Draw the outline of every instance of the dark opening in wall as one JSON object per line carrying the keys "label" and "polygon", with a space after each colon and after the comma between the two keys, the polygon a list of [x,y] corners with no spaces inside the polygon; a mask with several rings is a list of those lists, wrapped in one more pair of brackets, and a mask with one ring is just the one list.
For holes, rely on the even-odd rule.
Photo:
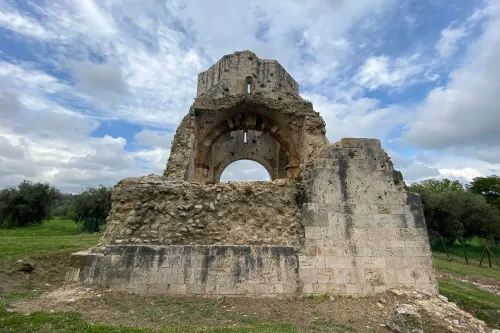
{"label": "dark opening in wall", "polygon": [[246,78],[246,91],[249,95],[250,94],[253,92],[253,77],[250,76]]}

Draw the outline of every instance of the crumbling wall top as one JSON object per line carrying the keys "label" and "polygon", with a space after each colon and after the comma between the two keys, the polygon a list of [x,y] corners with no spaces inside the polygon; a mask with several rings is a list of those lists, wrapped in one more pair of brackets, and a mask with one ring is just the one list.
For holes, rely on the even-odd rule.
{"label": "crumbling wall top", "polygon": [[271,60],[259,59],[252,51],[241,51],[223,57],[206,71],[199,74],[198,76],[197,97],[209,95],[214,98],[245,93],[253,94],[258,92],[275,93],[283,93],[285,92],[299,94],[299,87],[297,83],[276,60]]}

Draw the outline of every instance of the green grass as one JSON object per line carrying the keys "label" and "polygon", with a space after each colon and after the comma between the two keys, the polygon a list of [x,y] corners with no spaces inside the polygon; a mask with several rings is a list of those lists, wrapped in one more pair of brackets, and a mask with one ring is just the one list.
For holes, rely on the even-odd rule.
{"label": "green grass", "polygon": [[[157,330],[138,328],[114,326],[88,323],[84,320],[80,314],[72,312],[54,313],[39,312],[26,315],[8,312],[5,307],[0,306],[0,332],[17,332],[21,333],[38,332],[47,332],[64,333],[68,332],[79,333],[99,333],[103,332],[114,333],[191,333],[200,332],[200,329],[195,329],[180,327],[167,327]],[[297,333],[298,331],[289,324],[285,323],[279,323],[277,324],[259,324],[254,326],[231,328],[222,328],[204,329],[203,332],[212,333],[249,333],[253,332],[272,333]]]}
{"label": "green grass", "polygon": [[470,311],[478,318],[485,321],[490,326],[494,328],[500,328],[500,297],[474,286],[473,284],[465,283],[449,278],[438,278],[439,288],[440,293],[458,305]]}
{"label": "green grass", "polygon": [[471,276],[485,277],[494,279],[500,281],[500,268],[497,266],[490,269],[486,264],[481,267],[477,267],[477,263],[472,263],[467,265],[459,258],[453,256],[454,260],[450,262],[444,253],[434,252],[434,262],[436,267],[441,270],[452,273]]}
{"label": "green grass", "polygon": [[58,236],[67,236],[74,235],[76,230],[77,225],[75,221],[71,220],[62,220],[55,218],[38,225],[29,226],[18,228],[4,228],[0,229],[0,237],[38,237],[45,236],[49,237]]}
{"label": "green grass", "polygon": [[[481,238],[474,237],[474,238],[465,242],[465,246],[467,254],[469,260],[473,262],[479,262],[481,258],[483,252],[484,246],[484,242]],[[447,244],[446,248],[449,255],[457,257],[464,259],[463,247],[457,240],[453,245],[449,246]],[[488,246],[495,257],[500,263],[500,246],[496,246],[491,244]],[[441,243],[434,241],[432,244],[432,250],[440,252],[445,252],[444,248]],[[487,265],[487,258],[485,257],[483,264]],[[493,258],[491,263],[494,264]]]}
{"label": "green grass", "polygon": [[100,235],[83,234],[75,235],[76,223],[70,220],[49,220],[40,225],[9,229],[0,229],[0,269],[9,262],[23,258],[37,258],[46,255],[52,255],[72,252],[76,250],[88,248],[94,246],[100,238]]}

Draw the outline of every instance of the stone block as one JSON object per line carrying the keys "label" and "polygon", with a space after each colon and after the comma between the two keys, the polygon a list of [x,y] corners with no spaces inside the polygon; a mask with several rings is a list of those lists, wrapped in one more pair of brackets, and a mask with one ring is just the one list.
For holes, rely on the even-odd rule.
{"label": "stone block", "polygon": [[345,290],[346,294],[361,294],[363,290],[362,285],[358,284],[346,284],[345,286]]}
{"label": "stone block", "polygon": [[348,257],[326,256],[324,257],[325,261],[325,267],[323,267],[329,269],[336,268],[347,268],[351,266],[351,259]]}
{"label": "stone block", "polygon": [[236,285],[227,283],[225,283],[219,285],[219,293],[222,295],[232,295],[237,294],[237,290]]}
{"label": "stone block", "polygon": [[195,284],[189,283],[187,284],[186,285],[186,294],[191,295],[201,295],[205,294],[205,285],[201,284]]}
{"label": "stone block", "polygon": [[349,284],[356,282],[356,273],[354,269],[352,268],[337,268],[339,269],[334,269],[334,277],[336,284],[342,285]]}
{"label": "stone block", "polygon": [[300,268],[299,272],[299,276],[301,280],[304,284],[314,284],[318,282],[318,276],[317,269],[315,268]]}
{"label": "stone block", "polygon": [[[257,289],[255,284],[240,284],[236,286],[236,293],[241,295],[248,294],[255,294],[257,293]],[[259,289],[259,294],[262,293]]]}
{"label": "stone block", "polygon": [[283,284],[279,283],[277,284],[266,284],[265,287],[265,293],[268,294],[283,294],[284,290]]}
{"label": "stone block", "polygon": [[358,267],[363,268],[384,268],[386,267],[385,258],[383,257],[361,257],[357,259],[357,261]]}
{"label": "stone block", "polygon": [[342,148],[355,148],[374,149],[381,149],[381,147],[380,140],[376,139],[372,139],[352,138],[344,138],[340,140],[340,144]]}
{"label": "stone block", "polygon": [[309,295],[313,294],[313,284],[309,283],[304,283],[304,284],[302,288],[302,293],[305,295]]}
{"label": "stone block", "polygon": [[316,260],[315,256],[299,256],[299,266],[301,269],[304,268],[314,268],[316,264]]}
{"label": "stone block", "polygon": [[330,268],[325,268],[323,269],[317,269],[316,273],[317,275],[317,283],[323,284],[327,283],[327,284],[331,283],[335,283],[334,274],[334,269]]}

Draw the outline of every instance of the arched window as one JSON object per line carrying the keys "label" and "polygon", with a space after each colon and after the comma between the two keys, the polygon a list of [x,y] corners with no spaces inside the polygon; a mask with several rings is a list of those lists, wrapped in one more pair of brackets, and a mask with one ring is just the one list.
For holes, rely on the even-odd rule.
{"label": "arched window", "polygon": [[250,160],[240,160],[232,163],[227,166],[222,173],[220,181],[222,182],[233,181],[270,181],[271,178],[268,171],[260,163]]}
{"label": "arched window", "polygon": [[249,95],[250,94],[253,92],[253,77],[250,76],[246,78],[246,91]]}

